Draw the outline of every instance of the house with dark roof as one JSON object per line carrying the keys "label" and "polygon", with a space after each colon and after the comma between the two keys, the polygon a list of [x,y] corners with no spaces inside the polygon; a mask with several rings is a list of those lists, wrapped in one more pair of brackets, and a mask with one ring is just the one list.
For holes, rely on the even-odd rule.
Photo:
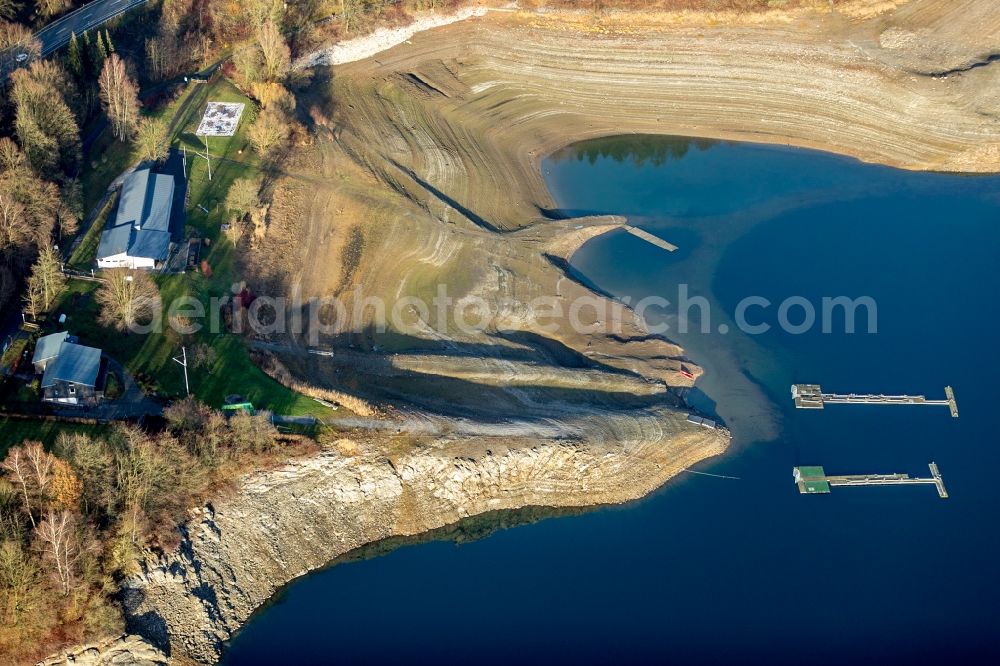
{"label": "house with dark roof", "polygon": [[153,173],[148,167],[134,171],[126,177],[122,186],[116,214],[108,223],[102,234],[97,253],[98,266],[102,268],[125,267],[134,269],[141,268],[154,268],[168,259],[171,240],[170,222],[174,198],[175,183],[173,175]]}
{"label": "house with dark roof", "polygon": [[[100,349],[80,345],[68,340],[74,339],[64,332],[43,337],[36,343],[35,366],[37,371],[41,360],[44,366],[41,387],[43,394],[42,401],[66,405],[94,405],[103,398],[103,390],[99,390],[102,362],[102,353]],[[59,344],[55,356],[51,356],[51,351],[58,340]],[[40,357],[39,347],[43,348]]]}

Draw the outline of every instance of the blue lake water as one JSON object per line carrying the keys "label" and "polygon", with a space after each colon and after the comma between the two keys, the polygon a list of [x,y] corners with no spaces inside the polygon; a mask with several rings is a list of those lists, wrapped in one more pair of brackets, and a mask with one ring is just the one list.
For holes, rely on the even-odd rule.
{"label": "blue lake water", "polygon": [[[677,309],[649,311],[650,322],[671,324],[667,334],[707,371],[690,400],[726,420],[736,438],[731,452],[698,468],[740,480],[685,475],[639,503],[521,525],[469,543],[428,542],[318,572],[293,583],[232,641],[225,663],[439,661],[505,662],[530,659],[587,662],[626,660],[827,662],[836,660],[983,659],[1000,656],[1000,529],[1000,457],[991,390],[1000,370],[997,258],[1000,242],[1000,178],[909,173],[808,150],[658,137],[630,137],[585,142],[546,159],[543,172],[560,207],[575,214],[616,213],[681,247],[670,255],[622,232],[586,244],[572,264],[599,288],[625,298],[659,295],[675,302],[680,284],[708,301],[708,310],[689,309],[688,333],[681,333]],[[877,305],[877,333],[868,334],[863,312],[855,334],[845,334],[843,318],[832,317],[833,332],[784,333],[778,324],[777,305],[792,296],[819,305],[824,297],[871,297]],[[942,407],[829,406],[823,411],[793,410],[788,389],[791,382],[820,383],[831,392],[916,393],[942,398],[945,383],[955,386],[961,418],[953,420]],[[931,460],[938,462],[951,498],[940,500],[932,485],[834,489],[828,496],[800,496],[791,479],[793,465],[824,465],[828,473],[904,472],[925,477]],[[750,323],[772,325],[764,335],[745,335],[734,327],[736,304],[753,295],[774,305],[747,310]],[[802,309],[791,309],[790,320],[800,322]]]}

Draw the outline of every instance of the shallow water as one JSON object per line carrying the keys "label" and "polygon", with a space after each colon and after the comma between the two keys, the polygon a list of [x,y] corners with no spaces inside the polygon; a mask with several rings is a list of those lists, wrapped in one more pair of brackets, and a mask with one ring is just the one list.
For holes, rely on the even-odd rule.
{"label": "shallow water", "polygon": [[[659,137],[630,137],[589,142],[568,148],[544,162],[544,174],[561,208],[574,213],[619,213],[682,248],[670,255],[622,232],[586,244],[572,263],[591,280],[618,296],[661,295],[676,303],[679,283],[709,301],[710,334],[699,331],[704,315],[692,309],[688,333],[680,332],[677,310],[650,312],[650,322],[671,324],[670,336],[707,370],[691,400],[727,421],[737,441],[730,453],[699,468],[741,478],[737,481],[687,475],[635,504],[520,526],[471,543],[432,542],[403,548],[377,558],[337,566],[294,582],[233,640],[225,663],[422,660],[496,662],[530,658],[584,662],[644,658],[702,661],[766,658],[773,662],[1000,656],[996,599],[1000,591],[997,481],[992,476],[1000,461],[988,389],[999,371],[996,256],[1000,243],[1000,178],[902,172],[812,151]],[[834,332],[785,333],[777,325],[776,305],[792,295],[819,305],[823,296],[871,296],[877,304],[877,333],[843,333],[843,321],[832,319]],[[819,412],[792,410],[787,388],[791,382],[820,383],[830,391],[942,394],[944,384],[954,385],[962,418],[950,419],[946,408],[833,406]],[[929,461],[937,460],[952,498],[941,501],[931,486],[835,489],[829,496],[800,496],[790,478],[793,465],[822,464],[829,473],[902,472],[925,477]],[[775,305],[750,311],[749,320],[774,326],[763,336],[735,332],[735,305],[748,296],[763,296]]]}

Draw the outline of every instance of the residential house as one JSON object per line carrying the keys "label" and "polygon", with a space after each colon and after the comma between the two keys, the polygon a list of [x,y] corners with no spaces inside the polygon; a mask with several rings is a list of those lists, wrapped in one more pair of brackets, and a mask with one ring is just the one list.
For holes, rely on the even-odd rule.
{"label": "residential house", "polygon": [[122,186],[116,214],[103,231],[97,253],[98,266],[102,268],[126,267],[133,269],[144,269],[155,268],[167,260],[171,239],[170,227],[175,185],[173,175],[153,173],[148,167],[134,171],[125,178]]}
{"label": "residential house", "polygon": [[70,336],[68,332],[64,331],[63,332],[55,333],[39,338],[36,343],[32,361],[36,374],[42,374],[45,370],[48,364],[57,357],[64,342],[76,342],[76,339]]}
{"label": "residential house", "polygon": [[101,375],[101,350],[69,342],[64,339],[61,343],[56,357],[46,360],[41,385],[43,393],[42,401],[59,404],[86,406],[97,404],[103,397],[103,388],[99,389],[99,379]]}

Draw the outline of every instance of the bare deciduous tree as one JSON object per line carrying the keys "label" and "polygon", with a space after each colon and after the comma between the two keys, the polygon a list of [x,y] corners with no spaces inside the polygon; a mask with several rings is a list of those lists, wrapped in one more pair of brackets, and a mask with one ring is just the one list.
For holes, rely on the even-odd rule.
{"label": "bare deciduous tree", "polygon": [[41,16],[49,17],[57,15],[67,8],[70,4],[65,0],[35,0],[36,10]]}
{"label": "bare deciduous tree", "polygon": [[0,21],[0,50],[5,50],[9,48],[16,47],[20,53],[24,53],[30,56],[37,56],[40,52],[40,43],[34,39],[31,30],[19,23],[13,22]]}
{"label": "bare deciduous tree", "polygon": [[162,119],[146,118],[139,123],[135,139],[135,148],[140,160],[158,161],[164,159],[168,153],[169,143],[167,134],[168,126]]}
{"label": "bare deciduous tree", "polygon": [[158,288],[150,276],[145,272],[121,268],[104,271],[104,280],[95,297],[100,307],[99,321],[104,325],[123,331],[131,330],[137,324],[153,316],[159,311],[160,303]]}
{"label": "bare deciduous tree", "polygon": [[53,576],[59,584],[64,596],[68,595],[72,589],[76,574],[76,566],[83,554],[79,532],[78,515],[70,510],[62,510],[50,509],[41,523],[37,526],[35,533],[43,559],[52,567]]}
{"label": "bare deciduous tree", "polygon": [[226,206],[229,210],[237,212],[241,217],[257,209],[260,205],[259,193],[262,181],[258,178],[240,178],[234,180],[227,194],[225,202]]}
{"label": "bare deciduous tree", "polygon": [[26,223],[24,206],[18,201],[14,200],[11,196],[0,193],[0,250],[18,247],[28,236],[28,231]]}
{"label": "bare deciduous tree", "polygon": [[4,620],[7,625],[16,623],[19,615],[25,610],[25,601],[36,584],[39,575],[39,571],[35,559],[26,553],[19,542],[12,540],[5,540],[0,545],[0,588],[4,591],[5,603],[3,608]]}
{"label": "bare deciduous tree", "polygon": [[124,61],[115,54],[111,54],[106,61],[99,77],[100,96],[106,113],[111,121],[114,135],[120,140],[125,141],[135,132],[138,120],[138,113],[140,106],[138,99],[138,88],[136,84],[128,74]]}
{"label": "bare deciduous tree", "polygon": [[21,0],[0,0],[0,18],[7,20],[15,19],[22,6]]}
{"label": "bare deciduous tree", "polygon": [[34,514],[36,510],[40,512],[45,501],[48,489],[53,473],[54,457],[46,452],[40,442],[27,442],[22,445],[12,447],[0,468],[7,472],[10,479],[19,490],[25,509],[33,528],[36,524]]}
{"label": "bare deciduous tree", "polygon": [[24,299],[26,307],[33,317],[37,318],[40,313],[48,311],[65,288],[66,280],[62,270],[61,258],[51,244],[47,243],[40,249],[36,262],[31,270]]}
{"label": "bare deciduous tree", "polygon": [[7,171],[19,169],[25,165],[26,161],[23,154],[20,149],[14,141],[7,137],[0,137],[0,171]]}
{"label": "bare deciduous tree", "polygon": [[282,112],[271,107],[262,111],[248,132],[248,139],[256,151],[263,157],[268,156],[287,141],[291,132],[289,122]]}
{"label": "bare deciduous tree", "polygon": [[345,32],[349,34],[357,19],[363,11],[363,0],[340,0],[340,18],[344,27]]}
{"label": "bare deciduous tree", "polygon": [[282,78],[288,73],[291,63],[291,57],[290,50],[277,24],[272,20],[266,20],[257,32],[258,43],[263,59],[263,78],[268,81],[276,81]]}
{"label": "bare deciduous tree", "polygon": [[15,108],[15,129],[23,151],[31,165],[37,173],[56,176],[61,173],[75,172],[79,165],[81,145],[76,116],[67,104],[65,95],[70,89],[68,81],[57,65],[36,59],[27,69],[18,69],[11,76],[10,98]]}

